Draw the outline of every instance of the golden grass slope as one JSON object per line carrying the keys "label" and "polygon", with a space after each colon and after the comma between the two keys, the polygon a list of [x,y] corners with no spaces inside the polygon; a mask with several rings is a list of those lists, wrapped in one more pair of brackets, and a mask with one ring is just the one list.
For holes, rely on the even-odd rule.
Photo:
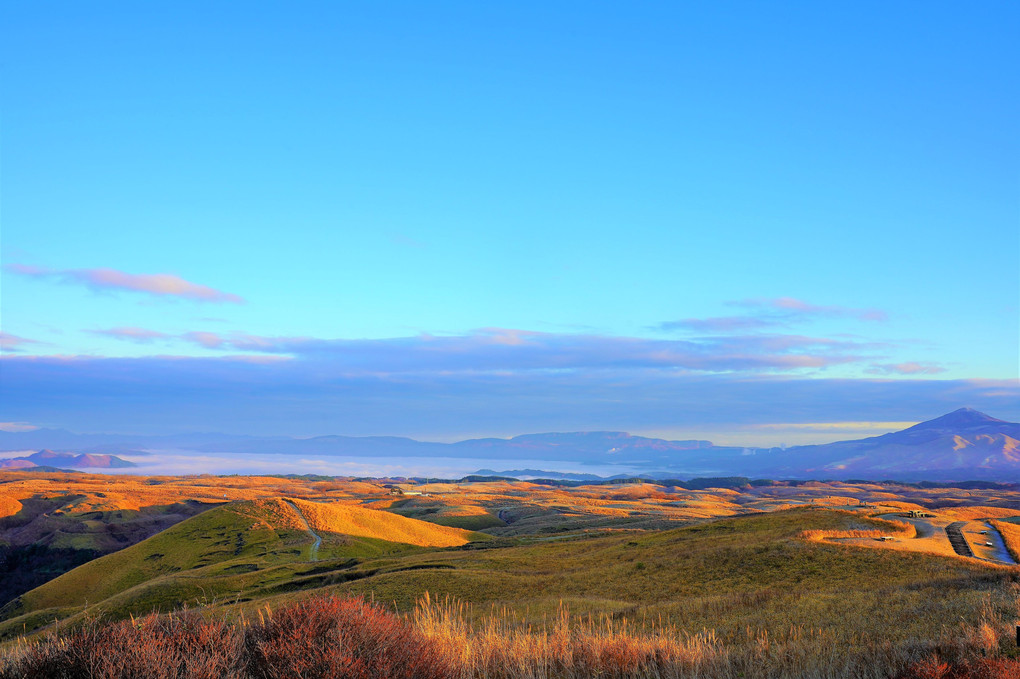
{"label": "golden grass slope", "polygon": [[938,510],[939,515],[955,520],[972,521],[993,518],[1006,518],[1016,516],[1020,513],[1017,509],[1008,507],[978,506],[966,506]]}
{"label": "golden grass slope", "polygon": [[874,538],[881,538],[887,536],[896,536],[909,539],[917,537],[917,531],[915,526],[909,523],[879,519],[873,519],[873,522],[880,524],[881,528],[855,529],[806,530],[801,533],[802,538],[814,541],[822,541],[826,539]]}
{"label": "golden grass slope", "polygon": [[17,499],[3,495],[0,495],[0,518],[17,514],[22,508],[22,503]]}
{"label": "golden grass slope", "polygon": [[474,537],[470,531],[430,523],[387,512],[357,506],[317,503],[295,498],[291,502],[298,508],[313,531],[379,539],[387,541],[426,547],[448,547],[464,545]]}

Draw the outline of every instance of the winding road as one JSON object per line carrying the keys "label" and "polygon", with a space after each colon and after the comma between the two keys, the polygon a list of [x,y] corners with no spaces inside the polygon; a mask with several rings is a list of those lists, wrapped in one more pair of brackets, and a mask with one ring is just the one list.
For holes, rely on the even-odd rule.
{"label": "winding road", "polygon": [[939,542],[946,540],[956,554],[966,557],[1013,565],[1017,564],[1005,547],[1002,536],[992,524],[986,521],[962,520],[951,522],[943,527],[930,520],[922,518],[906,517],[897,512],[879,515],[884,519],[909,523],[915,526],[917,532],[916,539],[932,539]]}
{"label": "winding road", "polygon": [[309,556],[309,561],[316,561],[317,559],[318,550],[322,542],[322,538],[312,530],[307,520],[301,511],[293,501],[284,499],[284,501],[293,508],[295,512],[303,524],[306,531],[314,538],[314,542],[310,549]]}
{"label": "winding road", "polygon": [[936,528],[931,521],[922,518],[906,517],[898,512],[883,514],[878,517],[886,520],[913,524],[916,530],[915,538],[920,539],[933,537],[936,532]]}

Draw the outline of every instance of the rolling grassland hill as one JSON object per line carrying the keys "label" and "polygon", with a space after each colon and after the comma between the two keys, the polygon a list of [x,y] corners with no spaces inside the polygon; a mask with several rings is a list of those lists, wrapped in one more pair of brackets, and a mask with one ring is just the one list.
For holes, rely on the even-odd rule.
{"label": "rolling grassland hill", "polygon": [[[88,474],[0,472],[0,605],[83,563],[132,545],[190,517],[228,502],[286,497],[299,505],[304,499],[337,515],[348,507],[378,510],[435,525],[483,532],[499,540],[547,540],[593,536],[608,532],[663,530],[713,518],[810,506],[846,507],[862,504],[872,513],[936,508],[975,512],[969,519],[1020,516],[1020,493],[1010,486],[984,482],[969,484],[964,488],[934,484],[911,485],[863,482],[770,482],[749,484],[747,479],[699,480],[692,482],[620,483],[597,482],[570,486],[510,480],[466,480],[427,484],[388,480],[239,476],[143,477]],[[355,536],[355,522],[347,518],[345,531]],[[305,511],[307,522],[316,523],[316,511]],[[319,533],[332,532],[324,524]]]}
{"label": "rolling grassland hill", "polygon": [[[130,546],[192,516],[227,502],[286,496],[296,499],[360,506],[364,502],[389,497],[389,492],[381,483],[346,480],[267,477],[140,477],[40,471],[26,472],[0,471],[0,605],[85,562]],[[446,539],[459,540],[453,532]]]}
{"label": "rolling grassland hill", "polygon": [[[1011,653],[1020,569],[987,559],[957,556],[944,529],[957,522],[977,553],[994,525],[1010,545],[1015,521],[1020,520],[1020,494],[1015,487],[987,482],[953,485],[858,482],[755,482],[731,478],[689,483],[604,482],[558,485],[504,479],[460,482],[262,477],[148,477],[0,472],[0,511],[28,537],[43,541],[98,540],[121,521],[139,521],[174,497],[196,514],[25,592],[0,609],[0,669],[4,648],[19,648],[16,636],[88,628],[105,638],[107,631],[88,620],[112,621],[159,611],[158,625],[177,625],[165,615],[186,605],[206,620],[273,620],[294,605],[333,596],[364,596],[382,604],[466,665],[461,677],[489,676],[512,659],[537,669],[561,661],[567,632],[583,658],[589,643],[654,655],[660,647],[719,665],[707,676],[888,677],[933,653]],[[936,518],[902,519],[909,510],[936,514]],[[581,663],[574,674],[587,677],[594,671]],[[523,668],[521,676],[547,676]]]}
{"label": "rolling grassland hill", "polygon": [[[748,676],[883,676],[938,649],[979,649],[981,643],[1009,644],[1017,591],[1018,570],[955,557],[858,548],[804,539],[805,532],[896,531],[898,526],[847,511],[801,508],[712,520],[671,530],[631,531],[565,539],[463,544],[459,546],[418,546],[387,541],[389,522],[376,537],[323,534],[317,560],[311,561],[312,532],[324,526],[338,527],[336,515],[304,522],[305,502],[298,513],[286,499],[234,503],[203,513],[141,543],[78,568],[25,595],[4,610],[0,632],[7,636],[44,627],[59,619],[68,630],[83,620],[86,608],[114,619],[197,604],[207,613],[253,616],[325,594],[365,595],[448,636],[456,626],[466,648],[485,629],[501,629],[501,639],[565,623],[564,609],[578,622],[591,615],[638,629],[667,625],[674,635],[701,635],[699,643],[731,658],[735,672],[746,662],[759,665]],[[521,639],[518,652],[523,660],[538,641]]]}
{"label": "rolling grassland hill", "polygon": [[[140,541],[205,510],[210,504],[188,499],[177,502],[140,506],[132,502],[125,502],[101,492],[102,498],[94,497],[91,503],[87,495],[74,492],[42,493],[32,492],[40,487],[31,480],[18,479],[0,484],[0,606],[17,596],[77,566]],[[73,475],[58,474],[62,479]]]}
{"label": "rolling grassland hill", "polygon": [[[490,537],[370,509],[321,504],[295,499],[276,498],[234,502],[211,509],[177,524],[137,544],[82,565],[13,600],[0,610],[0,634],[34,627],[81,613],[86,606],[119,616],[173,610],[185,604],[264,597],[272,593],[322,584],[326,572],[333,581],[366,576],[357,565],[367,557],[380,558],[428,548],[458,546],[473,540],[486,540]],[[313,564],[321,559],[333,565],[325,569]]]}

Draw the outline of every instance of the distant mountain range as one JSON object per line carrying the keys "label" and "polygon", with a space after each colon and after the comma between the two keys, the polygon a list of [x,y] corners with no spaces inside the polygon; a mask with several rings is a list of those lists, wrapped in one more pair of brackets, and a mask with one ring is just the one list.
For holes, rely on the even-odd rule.
{"label": "distant mountain range", "polygon": [[820,475],[855,476],[900,476],[919,472],[956,477],[969,474],[968,478],[1006,476],[1013,478],[1020,476],[1020,424],[1003,421],[969,408],[962,408],[951,413],[900,431],[865,439],[791,448],[786,451],[784,462],[791,467]]}
{"label": "distant mountain range", "polygon": [[[762,478],[854,478],[920,480],[1020,480],[1020,424],[1003,421],[966,407],[901,431],[863,439],[782,449],[716,446],[704,440],[673,441],[631,435],[623,432],[588,432],[529,434],[506,439],[473,439],[452,443],[421,442],[410,438],[325,436],[308,438],[238,436],[212,433],[169,436],[83,435],[61,430],[42,429],[28,432],[0,432],[0,450],[15,451],[45,448],[116,458],[109,453],[128,454],[178,450],[213,453],[273,454],[362,457],[435,457],[483,459],[505,463],[524,460],[606,465],[643,469],[658,476],[680,477],[741,475]],[[39,462],[53,466],[72,466],[65,463]],[[536,469],[516,469],[526,476]]]}
{"label": "distant mountain range", "polygon": [[75,469],[98,468],[124,468],[137,466],[136,464],[113,455],[88,453],[78,454],[66,452],[61,453],[45,449],[27,456],[4,459],[0,459],[0,469],[5,469],[68,468]]}

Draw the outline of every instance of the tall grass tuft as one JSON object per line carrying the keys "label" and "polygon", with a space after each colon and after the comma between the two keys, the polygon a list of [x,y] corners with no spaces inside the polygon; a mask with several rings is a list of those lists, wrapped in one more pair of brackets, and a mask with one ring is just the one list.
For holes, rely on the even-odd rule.
{"label": "tall grass tuft", "polygon": [[557,615],[548,625],[537,628],[518,622],[511,610],[498,610],[472,625],[470,607],[451,600],[435,601],[427,595],[419,601],[412,617],[416,628],[443,650],[457,678],[516,679],[578,679],[596,676],[605,678],[678,676],[719,676],[725,651],[712,632],[690,635],[665,627],[640,630],[606,615],[573,619],[562,605]]}
{"label": "tall grass tuft", "polygon": [[612,679],[697,679],[741,677],[746,679],[797,678],[809,679],[884,678],[900,675],[921,679],[910,673],[940,648],[955,666],[966,667],[967,658],[994,653],[1008,632],[1002,624],[993,624],[985,619],[975,628],[966,627],[932,640],[898,644],[849,639],[838,630],[795,627],[776,633],[747,627],[741,634],[725,639],[708,630],[695,634],[659,623],[638,625],[607,615],[572,618],[564,606],[545,625],[533,626],[517,621],[513,611],[495,609],[479,617],[469,606],[449,599],[437,601],[427,596],[420,600],[412,617],[416,628],[444,651],[457,679],[586,679],[591,676]]}

